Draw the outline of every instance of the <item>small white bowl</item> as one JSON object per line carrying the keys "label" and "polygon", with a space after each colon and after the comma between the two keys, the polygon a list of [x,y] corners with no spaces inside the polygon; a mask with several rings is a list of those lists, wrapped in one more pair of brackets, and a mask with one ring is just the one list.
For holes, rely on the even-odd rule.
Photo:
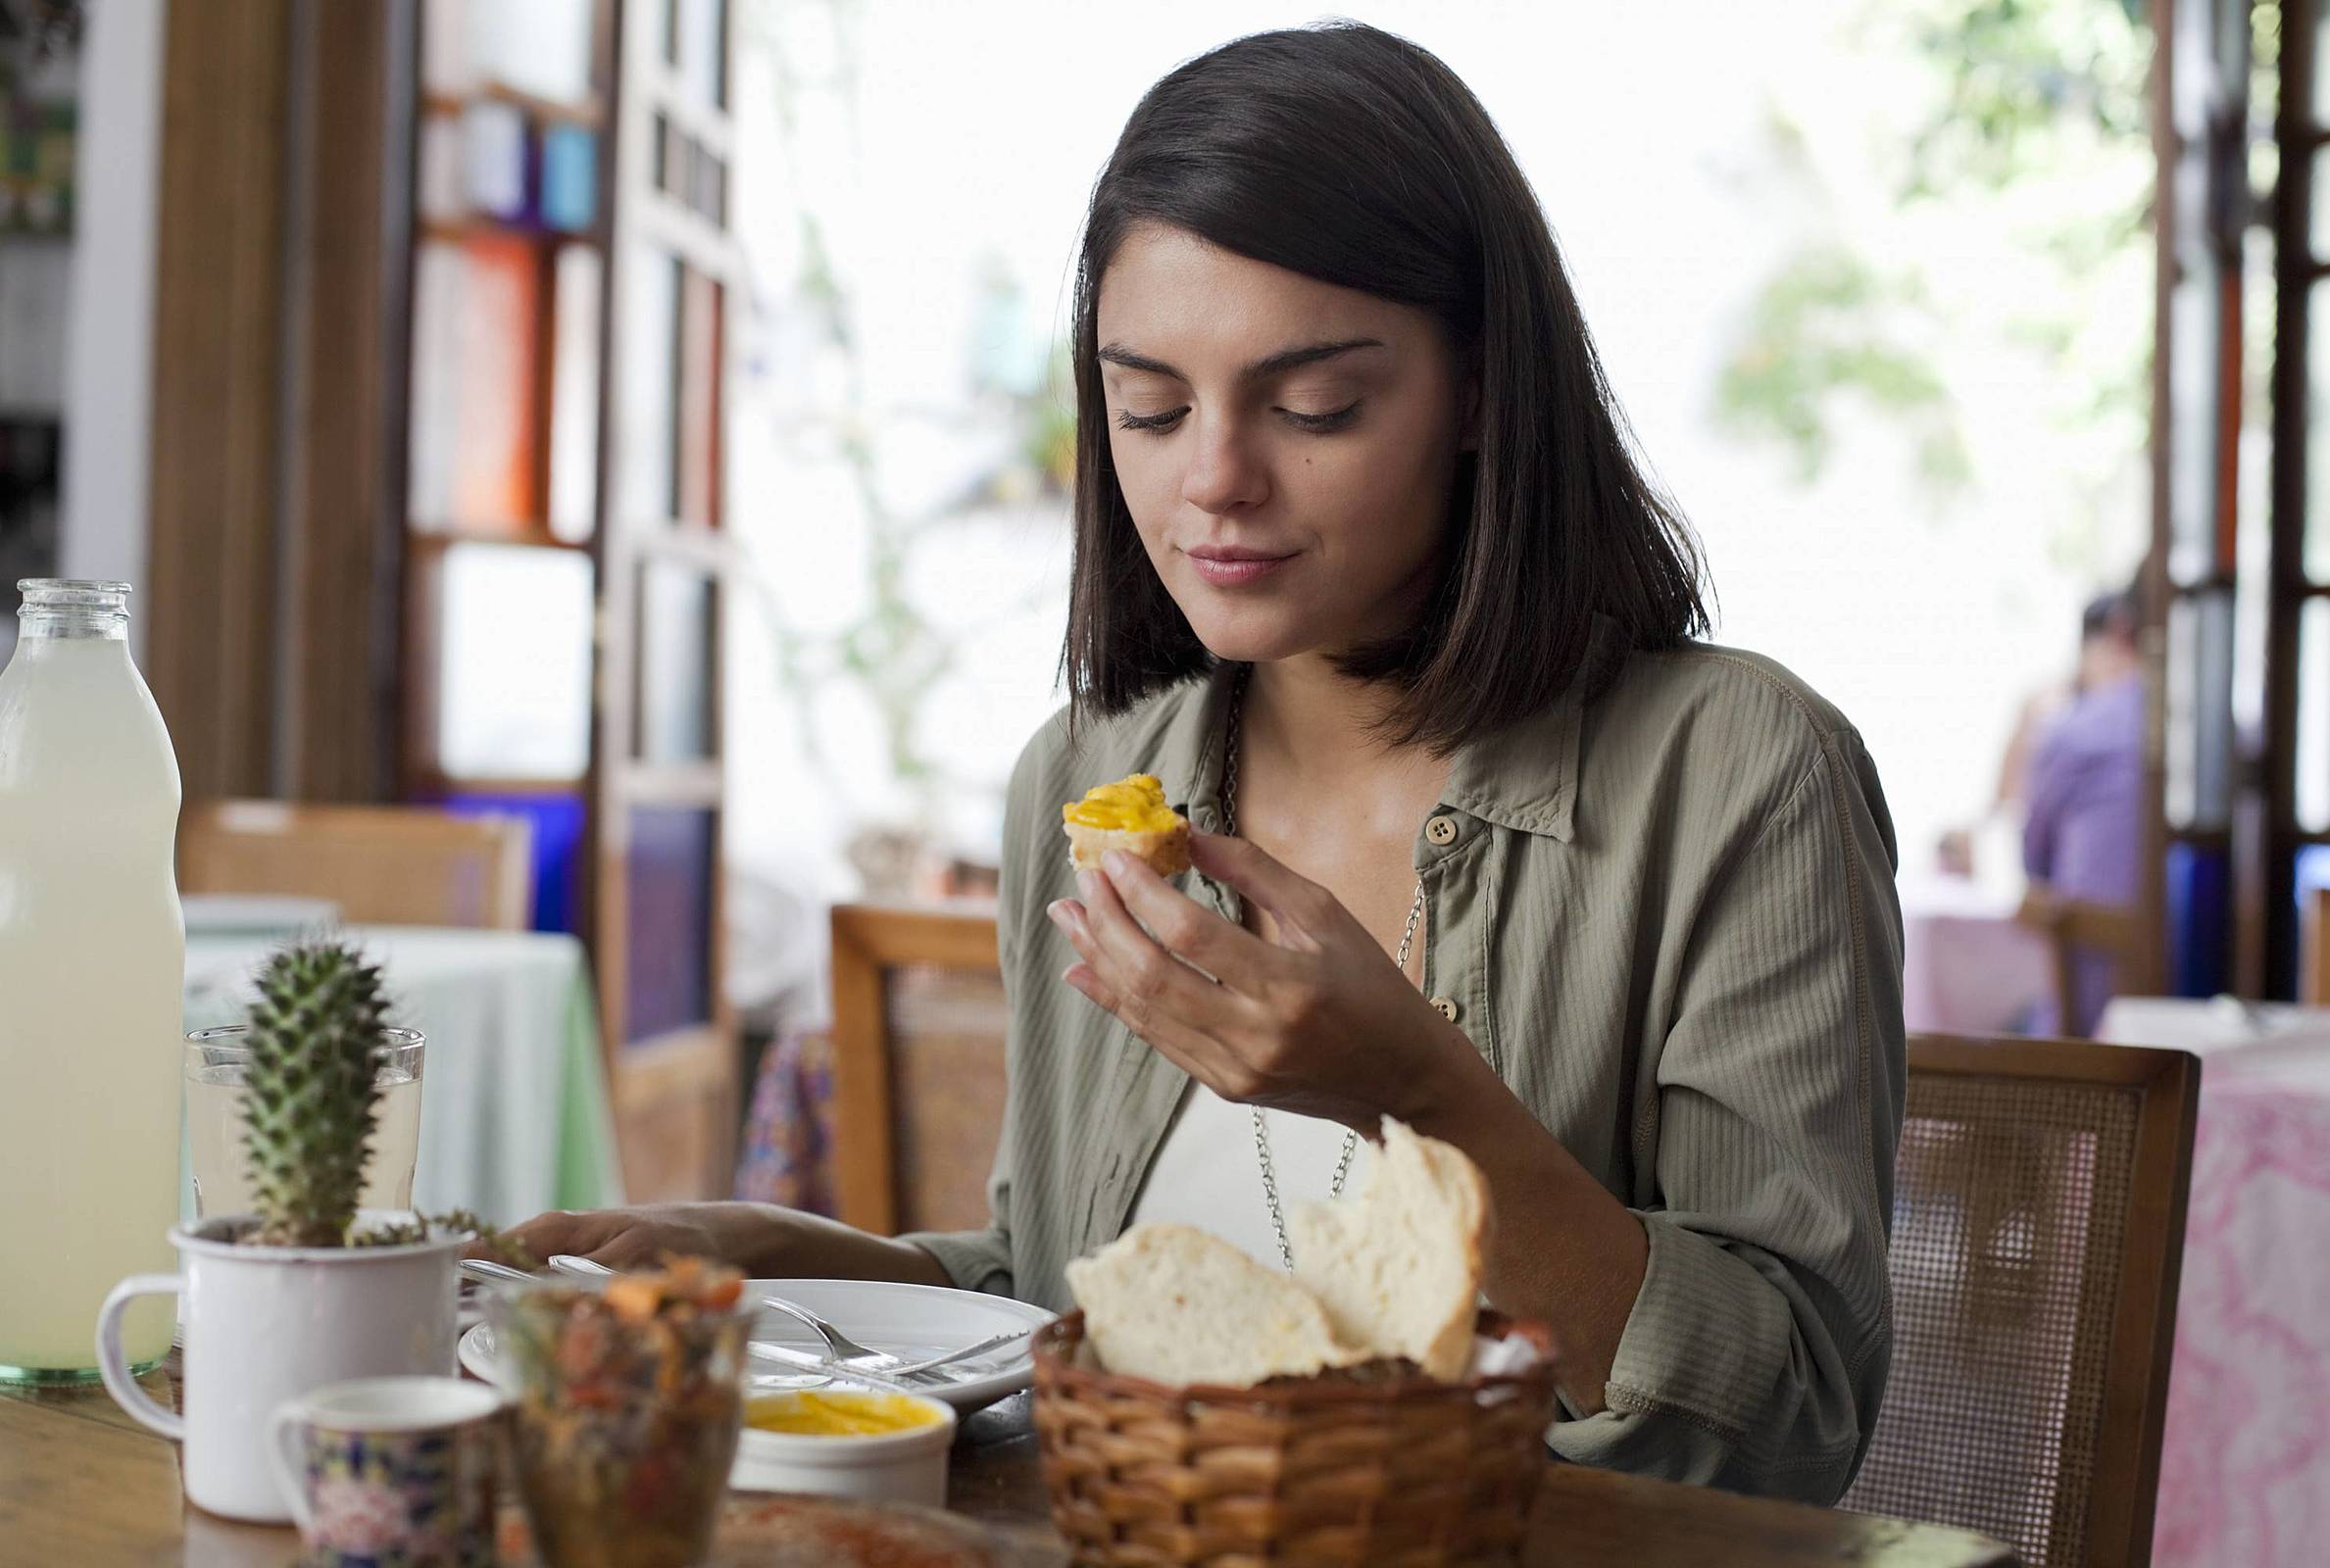
{"label": "small white bowl", "polygon": [[[914,1402],[934,1418],[927,1424],[897,1433],[869,1436],[829,1436],[767,1432],[745,1425],[728,1483],[735,1490],[818,1494],[863,1500],[945,1507],[949,1453],[958,1422],[954,1408],[937,1399],[917,1396]],[[762,1400],[786,1397],[780,1393],[748,1394],[747,1410]]]}

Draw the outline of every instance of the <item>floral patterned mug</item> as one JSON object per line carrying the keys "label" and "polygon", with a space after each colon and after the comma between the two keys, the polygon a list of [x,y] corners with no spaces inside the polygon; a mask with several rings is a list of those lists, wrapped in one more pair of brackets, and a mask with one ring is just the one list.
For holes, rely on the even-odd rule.
{"label": "floral patterned mug", "polygon": [[309,1551],[303,1561],[321,1568],[493,1568],[497,1442],[505,1401],[490,1387],[454,1378],[417,1376],[369,1379],[326,1386],[278,1406],[272,1419],[270,1447],[277,1478]]}

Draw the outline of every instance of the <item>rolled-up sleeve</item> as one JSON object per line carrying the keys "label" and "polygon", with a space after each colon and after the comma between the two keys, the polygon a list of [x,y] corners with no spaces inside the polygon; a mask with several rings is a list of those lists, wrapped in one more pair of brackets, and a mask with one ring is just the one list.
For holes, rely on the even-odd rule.
{"label": "rolled-up sleeve", "polygon": [[1604,1412],[1555,1428],[1554,1447],[1574,1460],[1751,1492],[1831,1503],[1849,1485],[1873,1425],[1892,1348],[1886,1249],[1904,1073],[1900,916],[1894,889],[1895,850],[1872,768],[1858,737],[1848,730],[1821,737],[1820,751],[1717,878],[1694,917],[1667,1028],[1655,1055],[1655,1110],[1633,1136],[1646,1184],[1637,1210],[1650,1240],[1646,1274],[1614,1357]]}

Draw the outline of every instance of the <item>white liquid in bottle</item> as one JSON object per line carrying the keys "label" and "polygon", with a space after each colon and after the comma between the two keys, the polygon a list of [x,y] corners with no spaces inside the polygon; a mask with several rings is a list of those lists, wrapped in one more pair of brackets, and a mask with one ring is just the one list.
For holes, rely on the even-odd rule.
{"label": "white liquid in bottle", "polygon": [[[184,936],[173,862],[181,782],[160,711],[128,655],[124,584],[25,582],[19,643],[0,678],[0,1380],[93,1377],[95,1317],[105,1294],[124,1275],[173,1267],[166,1230],[177,1218],[179,1085]],[[169,1302],[141,1301],[128,1313],[124,1348],[134,1365],[160,1360],[171,1345]]]}

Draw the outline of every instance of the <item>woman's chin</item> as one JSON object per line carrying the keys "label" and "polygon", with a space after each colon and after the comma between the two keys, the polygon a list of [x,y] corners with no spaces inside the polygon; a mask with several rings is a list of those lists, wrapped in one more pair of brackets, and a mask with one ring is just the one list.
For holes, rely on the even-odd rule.
{"label": "woman's chin", "polygon": [[1311,642],[1284,624],[1257,624],[1252,618],[1240,617],[1236,620],[1207,624],[1193,620],[1192,627],[1204,647],[1218,660],[1229,662],[1252,663],[1276,662],[1310,651]]}

